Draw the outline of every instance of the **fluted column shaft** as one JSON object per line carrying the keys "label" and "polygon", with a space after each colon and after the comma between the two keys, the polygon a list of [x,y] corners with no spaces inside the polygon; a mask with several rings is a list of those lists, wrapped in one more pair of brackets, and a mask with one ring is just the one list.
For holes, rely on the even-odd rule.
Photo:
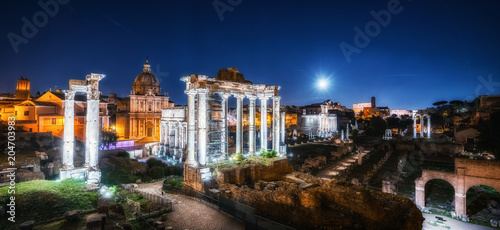
{"label": "fluted column shaft", "polygon": [[196,123],[195,112],[195,97],[197,93],[195,90],[191,90],[185,92],[188,96],[188,157],[187,155],[188,164],[192,166],[196,166],[198,163],[196,159],[195,153],[196,151],[195,146],[196,130],[195,121]]}
{"label": "fluted column shaft", "polygon": [[74,96],[76,92],[73,90],[65,90],[65,111],[64,130],[63,143],[64,141],[63,148],[63,169],[73,169],[74,167],[73,159],[74,155],[74,100]]}
{"label": "fluted column shaft", "polygon": [[208,89],[198,89],[198,117],[197,121],[198,127],[198,138],[197,136],[198,144],[198,161],[203,167],[206,163],[207,145],[207,97]]}
{"label": "fluted column shaft", "polygon": [[261,148],[267,151],[268,148],[267,143],[267,101],[268,97],[264,96],[259,96],[259,98],[261,102]]}
{"label": "fluted column shaft", "polygon": [[249,153],[250,155],[254,155],[256,150],[256,139],[255,120],[255,104],[257,97],[252,95],[248,97],[250,101],[249,106]]}
{"label": "fluted column shaft", "polygon": [[243,153],[243,111],[242,106],[244,95],[241,95],[237,94],[235,96],[237,100],[237,115],[236,134],[236,153]]}
{"label": "fluted column shaft", "polygon": [[280,117],[279,119],[280,111],[280,97],[278,96],[274,96],[273,99],[273,149],[277,152],[279,153],[280,139]]}

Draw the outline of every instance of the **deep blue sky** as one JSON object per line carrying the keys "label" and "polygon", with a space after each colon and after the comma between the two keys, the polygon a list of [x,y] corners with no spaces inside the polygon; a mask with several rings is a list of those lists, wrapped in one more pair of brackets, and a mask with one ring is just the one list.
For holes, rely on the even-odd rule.
{"label": "deep blue sky", "polygon": [[[281,86],[282,105],[303,105],[331,99],[351,108],[353,103],[369,102],[371,96],[377,96],[377,105],[400,109],[425,108],[440,100],[469,99],[479,94],[500,94],[500,5],[499,1],[401,1],[402,12],[392,15],[390,23],[380,31],[360,53],[351,55],[351,63],[347,62],[339,46],[342,41],[354,46],[355,27],[361,28],[374,19],[370,11],[386,10],[388,1],[256,1],[244,0],[231,11],[225,12],[221,21],[211,1],[114,1],[73,1],[59,7],[58,12],[31,38],[27,44],[19,44],[17,54],[8,38],[9,32],[22,36],[23,16],[32,22],[34,14],[43,9],[34,1],[19,0],[4,2],[0,10],[0,64],[0,92],[14,92],[17,78],[24,76],[31,80],[32,94],[52,88],[68,89],[68,79],[83,79],[88,72],[107,74],[100,87],[105,94],[116,93],[120,96],[128,96],[134,79],[142,70],[142,65],[148,55],[154,73],[160,78],[163,92],[168,92],[176,104],[186,104],[186,96],[182,93],[185,86],[178,78],[195,73],[215,77],[219,68],[237,67],[250,82]],[[321,74],[330,78],[330,88],[320,93],[314,84]],[[490,73],[494,84],[484,85],[478,77],[482,76],[487,81]],[[227,0],[217,0],[227,5]]]}

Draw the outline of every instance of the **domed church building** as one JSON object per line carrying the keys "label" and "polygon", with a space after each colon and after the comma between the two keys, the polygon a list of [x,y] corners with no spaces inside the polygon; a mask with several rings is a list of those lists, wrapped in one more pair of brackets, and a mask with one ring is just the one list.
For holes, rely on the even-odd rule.
{"label": "domed church building", "polygon": [[160,137],[160,131],[161,109],[174,108],[174,103],[169,101],[169,97],[166,93],[162,95],[160,83],[156,77],[151,71],[150,65],[147,59],[142,71],[134,80],[130,97],[120,100],[117,104],[116,131],[120,138],[129,139],[140,139],[147,138],[153,141],[158,141]]}

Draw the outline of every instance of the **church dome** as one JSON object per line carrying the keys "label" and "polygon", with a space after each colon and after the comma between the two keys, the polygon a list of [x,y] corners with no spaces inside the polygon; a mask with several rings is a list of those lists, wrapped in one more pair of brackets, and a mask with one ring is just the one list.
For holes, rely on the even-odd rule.
{"label": "church dome", "polygon": [[133,94],[138,95],[146,95],[150,93],[154,95],[159,95],[160,93],[160,84],[158,80],[154,75],[155,74],[151,73],[150,65],[146,59],[146,63],[144,65],[143,72],[141,73],[135,78],[133,86]]}

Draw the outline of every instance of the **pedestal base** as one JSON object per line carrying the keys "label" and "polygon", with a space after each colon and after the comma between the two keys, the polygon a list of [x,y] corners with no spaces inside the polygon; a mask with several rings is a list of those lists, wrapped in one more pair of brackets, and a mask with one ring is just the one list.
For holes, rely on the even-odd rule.
{"label": "pedestal base", "polygon": [[63,179],[71,178],[81,180],[86,179],[86,183],[89,184],[99,184],[101,180],[101,172],[98,170],[90,170],[87,168],[74,168],[76,169],[65,170],[61,170],[60,173],[60,180],[65,180]]}
{"label": "pedestal base", "polygon": [[189,164],[185,163],[184,168],[184,179],[185,185],[192,187],[192,188],[201,192],[205,192],[205,189],[204,182],[211,179],[211,176],[210,169],[206,167],[198,167],[190,166]]}
{"label": "pedestal base", "polygon": [[75,168],[73,169],[65,170],[61,170],[60,173],[60,180],[63,180],[68,178],[79,179],[84,179],[86,176],[87,168]]}
{"label": "pedestal base", "polygon": [[87,177],[86,184],[99,184],[101,180],[101,172],[97,170],[91,170],[93,171],[88,171]]}

